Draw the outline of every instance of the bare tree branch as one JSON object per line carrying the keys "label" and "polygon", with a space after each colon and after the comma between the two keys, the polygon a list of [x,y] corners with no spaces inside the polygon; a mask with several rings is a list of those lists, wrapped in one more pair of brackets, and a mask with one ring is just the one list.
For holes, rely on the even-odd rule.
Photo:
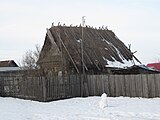
{"label": "bare tree branch", "polygon": [[38,68],[37,61],[39,58],[40,52],[41,50],[40,45],[36,44],[38,45],[35,45],[35,49],[36,48],[34,51],[30,50],[26,51],[22,59],[22,67],[25,69],[37,69]]}

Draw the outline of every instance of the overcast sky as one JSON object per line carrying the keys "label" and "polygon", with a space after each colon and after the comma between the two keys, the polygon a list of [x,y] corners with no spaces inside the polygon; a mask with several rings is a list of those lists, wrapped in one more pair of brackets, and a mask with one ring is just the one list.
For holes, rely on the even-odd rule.
{"label": "overcast sky", "polygon": [[67,25],[73,24],[74,25],[80,25],[82,16],[86,16],[86,24],[91,26],[98,27],[103,25],[106,26],[114,32],[125,45],[131,44],[132,51],[139,51],[134,55],[138,57],[141,62],[145,64],[147,63],[160,61],[160,0],[78,0],[17,0],[0,0],[0,60],[4,60],[13,59],[18,63],[21,59],[23,54],[28,50],[33,50],[36,44],[43,45],[46,33],[46,28],[50,28],[52,23],[57,25],[59,21],[62,25],[64,23]]}

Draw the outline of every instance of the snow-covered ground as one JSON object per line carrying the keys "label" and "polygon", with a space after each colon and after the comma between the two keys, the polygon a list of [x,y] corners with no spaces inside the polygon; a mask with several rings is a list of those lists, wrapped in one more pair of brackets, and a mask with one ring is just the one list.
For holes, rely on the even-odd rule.
{"label": "snow-covered ground", "polygon": [[45,103],[27,100],[24,100],[12,98],[4,98],[0,97],[0,120],[160,120],[160,98],[149,99],[139,98],[118,97],[112,98],[114,97],[109,97],[107,98],[107,102],[108,106],[104,108],[100,108],[99,103],[101,99],[100,97],[75,98],[72,99],[62,100],[50,102]]}

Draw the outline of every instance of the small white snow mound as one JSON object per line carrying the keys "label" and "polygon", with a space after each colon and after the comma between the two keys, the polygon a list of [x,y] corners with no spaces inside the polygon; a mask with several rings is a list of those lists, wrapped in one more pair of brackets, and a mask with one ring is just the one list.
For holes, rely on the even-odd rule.
{"label": "small white snow mound", "polygon": [[101,101],[100,99],[99,106],[100,108],[104,108],[108,106],[107,101],[107,94],[105,93],[104,92],[101,96]]}

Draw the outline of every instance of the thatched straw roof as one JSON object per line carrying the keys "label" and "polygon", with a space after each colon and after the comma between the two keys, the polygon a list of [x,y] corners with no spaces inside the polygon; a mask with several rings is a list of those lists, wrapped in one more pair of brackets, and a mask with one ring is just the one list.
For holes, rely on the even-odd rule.
{"label": "thatched straw roof", "polygon": [[[100,70],[107,66],[111,67],[113,63],[116,62],[123,65],[126,62],[134,63],[132,61],[135,56],[133,56],[132,52],[128,49],[122,41],[118,39],[118,37],[110,30],[101,28],[99,29],[95,29],[87,26],[83,28],[84,34],[83,42],[84,54],[84,61],[85,67],[86,69],[94,67]],[[44,44],[39,58],[38,63],[55,62],[60,61],[64,63],[63,65],[67,65],[68,64],[72,66],[77,67],[81,66],[81,48],[82,30],[82,26],[78,27],[74,26],[73,27],[69,26],[53,26],[49,29],[47,29],[47,32]]]}

